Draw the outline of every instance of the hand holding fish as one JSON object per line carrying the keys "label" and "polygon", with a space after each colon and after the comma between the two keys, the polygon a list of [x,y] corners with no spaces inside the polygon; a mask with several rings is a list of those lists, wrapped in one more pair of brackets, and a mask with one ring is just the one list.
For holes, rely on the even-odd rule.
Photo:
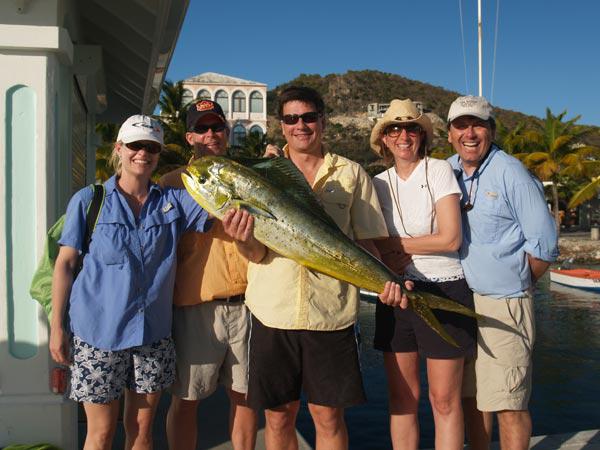
{"label": "hand holding fish", "polygon": [[[381,302],[387,305],[392,306],[398,306],[403,309],[407,308],[409,304],[407,295],[404,292],[400,284],[390,281],[385,283],[384,291],[378,295]],[[413,285],[409,282],[405,282],[406,288],[412,290]]]}
{"label": "hand holding fish", "polygon": [[253,262],[257,263],[265,257],[267,249],[265,245],[258,241],[254,236],[254,219],[248,211],[244,210],[238,210],[233,208],[225,212],[222,221],[225,233],[233,238],[240,252],[247,259]]}

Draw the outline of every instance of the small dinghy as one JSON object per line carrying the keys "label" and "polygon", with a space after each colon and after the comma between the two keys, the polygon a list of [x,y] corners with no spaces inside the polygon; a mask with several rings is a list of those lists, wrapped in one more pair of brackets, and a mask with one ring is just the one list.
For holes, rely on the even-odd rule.
{"label": "small dinghy", "polygon": [[600,270],[582,269],[550,269],[550,277],[551,281],[557,283],[571,287],[600,292]]}

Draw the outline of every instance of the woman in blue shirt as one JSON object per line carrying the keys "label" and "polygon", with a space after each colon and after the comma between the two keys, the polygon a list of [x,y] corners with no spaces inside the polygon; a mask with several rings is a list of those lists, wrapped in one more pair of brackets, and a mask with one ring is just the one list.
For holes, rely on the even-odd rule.
{"label": "woman in blue shirt", "polygon": [[[50,352],[56,363],[71,366],[70,398],[83,403],[87,418],[87,432],[85,448],[111,448],[119,411],[119,399],[125,391],[124,423],[126,435],[126,448],[152,448],[152,424],[161,391],[174,381],[174,350],[171,335],[171,317],[177,240],[185,230],[205,231],[209,225],[207,213],[183,190],[162,188],[150,181],[163,146],[163,130],[157,121],[147,116],[136,115],[127,119],[120,128],[112,156],[117,173],[104,184],[105,197],[81,271],[74,280],[74,275],[84,243],[87,209],[94,193],[87,187],[73,195],[68,207],[53,277]],[[68,326],[64,315],[68,309]]]}

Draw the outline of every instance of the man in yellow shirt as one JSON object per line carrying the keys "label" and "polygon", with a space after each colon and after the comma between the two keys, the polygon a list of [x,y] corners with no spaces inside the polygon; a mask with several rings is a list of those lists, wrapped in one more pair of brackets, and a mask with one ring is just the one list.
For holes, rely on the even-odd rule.
{"label": "man in yellow shirt", "polygon": [[[315,273],[293,261],[265,248],[265,257],[249,264],[246,303],[252,314],[252,328],[249,353],[249,377],[248,404],[254,408],[264,408],[266,420],[265,441],[268,450],[297,449],[295,423],[299,405],[300,391],[304,390],[316,431],[316,448],[330,450],[347,449],[348,437],[343,415],[345,408],[365,401],[354,327],[358,312],[359,294],[357,287],[322,274]],[[379,255],[372,239],[387,237],[387,230],[371,180],[358,163],[327,151],[322,145],[322,135],[325,125],[323,100],[317,92],[309,88],[292,86],[284,90],[279,97],[279,115],[287,144],[282,151],[302,172],[326,211],[343,231],[374,254]],[[235,239],[245,243],[244,251],[251,251],[258,256],[260,244],[252,234],[253,219],[245,210],[227,212],[222,223]],[[389,282],[381,297],[387,304],[406,306],[406,299],[402,297],[400,286]]]}
{"label": "man in yellow shirt", "polygon": [[[170,389],[172,400],[167,417],[167,435],[170,449],[195,449],[197,438],[197,408],[200,401],[213,393],[219,384],[225,385],[230,399],[230,431],[234,449],[254,450],[257,421],[256,412],[246,405],[245,396],[247,389],[247,345],[250,327],[250,315],[244,303],[244,294],[247,283],[247,259],[238,252],[238,244],[226,234],[221,221],[216,221],[208,233],[189,232],[183,235],[177,248],[177,268],[174,295],[173,335],[177,358],[176,381]],[[228,143],[229,129],[220,105],[210,100],[203,100],[191,105],[187,113],[187,141],[194,149],[194,159],[206,155],[225,155]],[[181,178],[182,167],[166,174],[160,180],[160,184],[184,188]],[[245,251],[252,258],[251,252]]]}

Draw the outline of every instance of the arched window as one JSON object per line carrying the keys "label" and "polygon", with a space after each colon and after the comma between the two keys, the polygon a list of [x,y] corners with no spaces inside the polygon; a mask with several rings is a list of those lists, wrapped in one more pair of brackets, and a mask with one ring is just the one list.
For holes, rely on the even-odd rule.
{"label": "arched window", "polygon": [[182,96],[182,106],[185,106],[189,104],[193,99],[193,94],[190,90],[186,89],[184,89]]}
{"label": "arched window", "polygon": [[225,91],[221,90],[216,93],[215,98],[215,102],[219,104],[223,110],[223,111],[226,116],[229,110],[228,99],[228,95]]}
{"label": "arched window", "polygon": [[243,125],[239,124],[238,124],[233,127],[232,134],[232,145],[234,146],[238,146],[242,145],[244,138],[245,140],[246,134],[246,130]]}
{"label": "arched window", "polygon": [[198,92],[197,97],[198,100],[211,100],[211,95],[209,91],[205,89],[203,89]]}
{"label": "arched window", "polygon": [[250,98],[250,112],[253,113],[262,113],[263,111],[263,97],[261,93],[257,91],[255,91],[251,93]]}
{"label": "arched window", "polygon": [[258,133],[260,137],[261,136],[264,134],[263,130],[259,125],[255,125],[250,128],[249,133]]}
{"label": "arched window", "polygon": [[245,112],[246,110],[246,97],[244,93],[240,91],[235,91],[237,92],[234,92],[232,97],[233,101],[233,112]]}

